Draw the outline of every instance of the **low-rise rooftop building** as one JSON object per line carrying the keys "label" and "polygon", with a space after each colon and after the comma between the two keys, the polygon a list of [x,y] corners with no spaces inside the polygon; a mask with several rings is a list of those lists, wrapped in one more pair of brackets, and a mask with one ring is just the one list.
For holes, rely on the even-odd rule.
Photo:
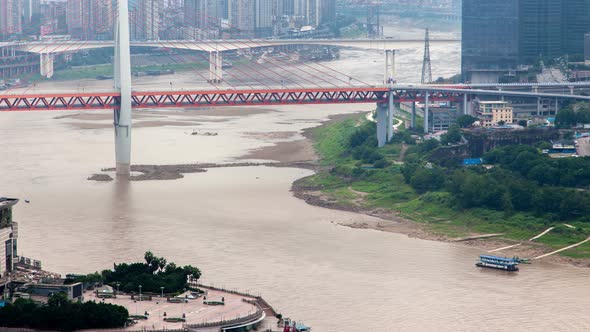
{"label": "low-rise rooftop building", "polygon": [[482,127],[490,127],[495,126],[499,124],[511,124],[513,121],[513,109],[508,102],[504,101],[478,101],[475,106],[476,114],[479,119],[480,123]]}

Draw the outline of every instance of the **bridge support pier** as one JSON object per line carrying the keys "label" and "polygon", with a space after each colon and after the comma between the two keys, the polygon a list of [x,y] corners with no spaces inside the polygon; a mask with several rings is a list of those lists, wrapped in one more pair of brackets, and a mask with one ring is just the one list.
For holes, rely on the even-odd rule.
{"label": "bridge support pier", "polygon": [[414,100],[412,103],[411,120],[411,128],[414,129],[416,128],[416,103]]}
{"label": "bridge support pier", "polygon": [[209,62],[210,66],[209,73],[209,78],[208,83],[221,83],[223,79],[222,64],[222,55],[220,51],[209,52]]}
{"label": "bridge support pier", "polygon": [[469,114],[468,101],[468,95],[465,93],[463,96],[463,114],[465,115]]}
{"label": "bridge support pier", "polygon": [[54,64],[55,54],[49,53],[41,53],[40,56],[40,75],[46,78],[50,78],[53,76],[54,72]]}
{"label": "bridge support pier", "polygon": [[116,172],[118,176],[126,177],[130,176],[131,154],[132,105],[130,46],[128,0],[118,0],[118,18],[115,25],[114,87],[116,91],[120,91],[119,107],[114,112],[115,145],[116,155]]}
{"label": "bridge support pier", "polygon": [[429,133],[429,91],[425,91],[425,98],[424,117],[424,133],[427,134]]}
{"label": "bridge support pier", "polygon": [[389,94],[388,100],[387,127],[387,142],[391,142],[392,138],[393,140],[394,130],[393,126],[394,118],[395,107],[394,100],[394,93],[393,89],[390,89]]}
{"label": "bridge support pier", "polygon": [[378,147],[380,148],[385,146],[387,142],[388,122],[388,114],[389,112],[388,107],[388,103],[378,103],[376,112],[377,114],[377,133]]}

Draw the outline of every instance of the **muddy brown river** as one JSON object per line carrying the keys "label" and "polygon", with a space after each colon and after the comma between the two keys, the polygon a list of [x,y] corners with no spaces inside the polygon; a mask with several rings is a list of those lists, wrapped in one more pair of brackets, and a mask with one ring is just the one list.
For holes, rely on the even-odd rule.
{"label": "muddy brown river", "polygon": [[[14,213],[19,223],[19,254],[42,259],[46,269],[62,273],[81,273],[110,268],[114,262],[141,260],[146,249],[180,264],[194,264],[203,270],[205,283],[239,289],[261,294],[280,311],[313,327],[315,332],[354,331],[589,331],[590,270],[545,263],[535,263],[514,274],[474,268],[474,261],[481,251],[463,246],[415,239],[400,235],[370,230],[351,229],[337,224],[348,221],[367,222],[371,217],[310,206],[289,193],[293,180],[312,174],[309,170],[263,167],[213,169],[172,181],[118,182],[99,183],[85,180],[90,175],[114,164],[113,130],[109,126],[110,118],[54,118],[76,112],[44,113],[0,113],[0,194],[30,200],[30,205],[21,201]],[[230,116],[214,116],[163,111],[137,121],[166,121],[164,126],[147,126],[135,129],[133,136],[133,161],[138,164],[172,164],[202,162],[231,162],[252,150],[281,141],[302,139],[300,130],[317,125],[331,115],[371,109],[371,105],[333,106],[296,106]],[[401,56],[399,74],[409,79],[416,77],[421,59],[409,61],[416,50]],[[339,67],[362,72],[357,66],[363,51],[343,51]],[[447,50],[437,56],[437,64],[445,58],[452,62],[440,75],[457,73],[458,50]],[[361,61],[367,65],[365,76],[379,80],[380,67],[373,69],[373,62]],[[218,133],[218,136],[190,135],[193,130]],[[53,89],[67,89],[69,84],[50,84]],[[369,59],[383,59],[381,54],[368,52]]]}

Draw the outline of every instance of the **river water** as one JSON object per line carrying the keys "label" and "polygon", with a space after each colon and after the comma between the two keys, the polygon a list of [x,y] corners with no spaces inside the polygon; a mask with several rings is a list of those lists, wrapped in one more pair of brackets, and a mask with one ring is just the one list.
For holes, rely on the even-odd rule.
{"label": "river water", "polygon": [[[462,246],[408,238],[403,235],[338,226],[343,221],[368,221],[371,217],[310,206],[292,196],[289,190],[293,180],[312,174],[308,170],[264,167],[213,169],[174,181],[120,182],[98,183],[85,180],[89,175],[114,164],[113,135],[111,128],[79,129],[78,120],[62,118],[50,113],[0,113],[0,167],[2,171],[0,194],[29,199],[30,205],[23,202],[16,207],[15,216],[20,223],[20,254],[44,260],[45,269],[61,272],[90,272],[111,267],[114,262],[141,260],[144,252],[150,250],[180,264],[194,264],[203,270],[205,283],[260,293],[281,312],[310,325],[318,332],[347,331],[496,331],[528,330],[543,331],[581,331],[590,329],[590,320],[586,311],[590,304],[589,270],[541,263],[523,267],[522,272],[511,274],[474,268],[474,260],[481,251]],[[276,136],[250,135],[254,133],[296,132],[317,125],[330,115],[371,109],[370,105],[277,107],[273,112],[231,117],[188,116],[164,112],[155,120],[184,121],[189,118],[200,125],[136,128],[133,135],[133,161],[139,164],[173,164],[195,162],[231,162],[248,151],[277,141]],[[344,50],[337,66],[344,70],[357,70],[366,79],[379,79],[379,66],[363,59],[382,59],[378,53]],[[409,55],[422,53],[415,49],[401,56],[398,73],[409,81],[417,75],[421,59]],[[450,61],[436,76],[457,73],[458,50],[439,51],[433,64]],[[214,137],[189,135],[194,129],[220,133]],[[107,119],[91,123],[109,124]],[[290,139],[301,139],[296,133]]]}

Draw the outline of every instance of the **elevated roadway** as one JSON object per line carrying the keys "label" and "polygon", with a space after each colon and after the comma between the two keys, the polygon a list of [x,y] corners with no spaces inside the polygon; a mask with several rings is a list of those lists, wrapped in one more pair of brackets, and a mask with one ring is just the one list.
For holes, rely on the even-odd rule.
{"label": "elevated roadway", "polygon": [[[209,52],[217,52],[266,47],[293,45],[314,45],[333,46],[379,50],[394,50],[423,47],[425,40],[413,39],[406,40],[386,39],[286,39],[282,40],[266,39],[258,40],[169,40],[147,41],[131,41],[131,47],[150,47],[189,50]],[[30,42],[21,42],[0,44],[0,47],[7,46],[13,47],[18,51],[42,54],[53,54],[83,50],[114,47],[114,41],[50,41]],[[430,40],[431,45],[448,45],[460,47],[460,39],[446,39],[442,40]]]}

